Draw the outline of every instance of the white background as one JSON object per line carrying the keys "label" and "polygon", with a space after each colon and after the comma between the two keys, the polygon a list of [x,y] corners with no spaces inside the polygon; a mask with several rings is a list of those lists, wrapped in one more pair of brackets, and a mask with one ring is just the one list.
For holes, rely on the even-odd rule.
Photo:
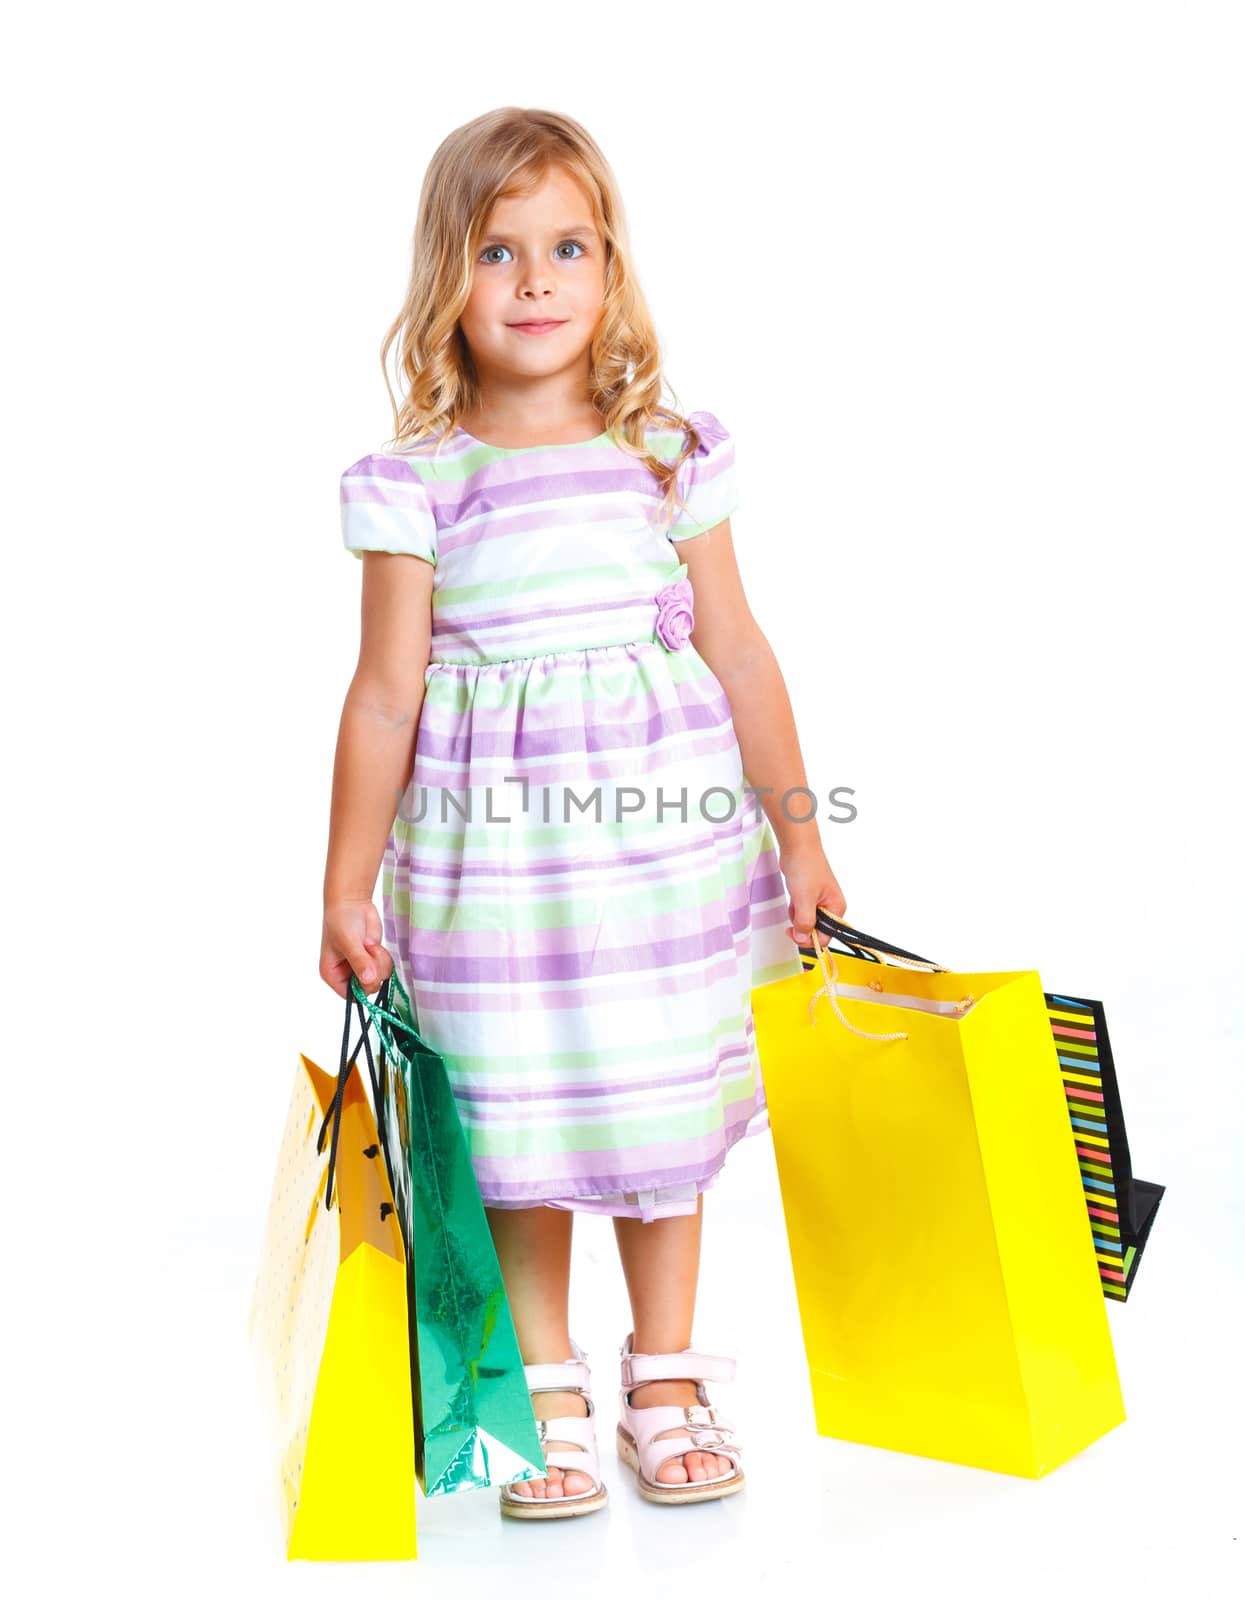
{"label": "white background", "polygon": [[[739,1595],[770,1579],[813,1593],[1047,1595],[1055,1584],[1142,1597],[1240,1592],[1241,1388],[1239,657],[1243,391],[1242,28],[1239,6],[1207,3],[774,4],[763,7],[28,6],[7,30],[5,260],[9,990],[7,1556],[30,1592],[399,1594],[500,1594]],[[740,1361],[729,1395],[746,1446],[749,1489],[735,1500],[675,1511],[644,1506],[612,1449],[618,1344],[630,1323],[608,1220],[578,1221],[572,1328],[594,1364],[609,1512],[553,1526],[503,1523],[492,1492],[422,1503],[416,1566],[286,1566],[243,1329],[279,1136],[299,1049],[334,1067],[340,1004],[318,979],[319,903],[334,737],[357,641],[359,566],[339,545],[338,476],[391,432],[377,349],[403,294],[420,181],[431,151],[450,129],[501,103],[557,108],[584,121],[614,164],[677,400],[716,412],[736,437],[743,503],[732,521],[748,594],[787,674],[813,788],[852,787],[859,818],[823,831],[855,924],[961,970],[1039,967],[1045,986],[1105,1000],[1138,1175],[1169,1186],[1132,1299],[1108,1308],[1129,1420],[1043,1481],[1025,1481],[815,1436],[769,1138],[738,1148],[707,1204],[696,1345]]]}

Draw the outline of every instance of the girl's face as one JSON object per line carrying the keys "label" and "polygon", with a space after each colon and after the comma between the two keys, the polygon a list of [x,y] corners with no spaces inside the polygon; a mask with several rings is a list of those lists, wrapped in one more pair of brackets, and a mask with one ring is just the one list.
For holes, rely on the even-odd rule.
{"label": "girl's face", "polygon": [[476,256],[470,295],[459,322],[482,380],[503,388],[516,382],[564,374],[580,379],[587,375],[589,347],[602,313],[605,278],[605,249],[584,190],[563,171],[553,167],[528,195],[498,200],[491,211]]}

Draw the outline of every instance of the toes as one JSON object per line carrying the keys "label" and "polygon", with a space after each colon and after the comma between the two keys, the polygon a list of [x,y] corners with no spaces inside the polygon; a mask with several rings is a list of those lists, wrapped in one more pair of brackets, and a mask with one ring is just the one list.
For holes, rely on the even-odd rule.
{"label": "toes", "polygon": [[658,1468],[656,1478],[660,1483],[681,1485],[688,1482],[700,1482],[725,1476],[733,1470],[732,1458],[705,1451],[689,1451],[678,1457],[673,1457]]}
{"label": "toes", "polygon": [[588,1475],[580,1471],[549,1466],[545,1478],[521,1480],[508,1485],[510,1492],[517,1497],[540,1500],[553,1500],[590,1491],[594,1483]]}
{"label": "toes", "polygon": [[678,1457],[673,1458],[658,1469],[657,1482],[680,1484],[688,1482],[700,1482],[716,1477],[729,1470],[729,1464],[720,1466],[715,1464],[721,1459],[709,1452],[689,1451]]}
{"label": "toes", "polygon": [[720,1456],[711,1450],[688,1450],[680,1456],[673,1456],[658,1467],[658,1483],[704,1483],[709,1478],[728,1478],[736,1466],[729,1456]]}

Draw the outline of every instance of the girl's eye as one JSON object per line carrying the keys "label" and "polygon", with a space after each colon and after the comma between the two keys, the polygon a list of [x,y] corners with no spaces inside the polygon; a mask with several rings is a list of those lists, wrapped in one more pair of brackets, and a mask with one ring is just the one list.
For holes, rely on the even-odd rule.
{"label": "girl's eye", "polygon": [[[490,261],[490,257],[493,257],[495,252],[503,251],[508,254],[508,247],[501,245],[488,247],[483,251],[480,259],[489,264],[497,264],[496,260]],[[576,240],[568,239],[561,242],[557,248],[560,252],[564,245],[571,245],[583,254],[585,248]],[[577,259],[577,256],[560,256],[559,259]]]}

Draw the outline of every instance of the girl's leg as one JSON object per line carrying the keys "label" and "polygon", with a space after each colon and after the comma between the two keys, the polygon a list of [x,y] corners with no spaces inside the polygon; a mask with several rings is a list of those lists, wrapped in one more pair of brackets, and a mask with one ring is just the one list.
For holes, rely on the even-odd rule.
{"label": "girl's leg", "polygon": [[[523,1209],[486,1209],[524,1363],[563,1361],[571,1357],[568,1311],[573,1212],[542,1205]],[[551,1466],[548,1477],[514,1483],[510,1487],[513,1494],[543,1499],[590,1490],[593,1482],[586,1474]],[[533,1413],[539,1421],[559,1415],[587,1415],[586,1402],[577,1392],[553,1391],[532,1395]],[[573,1442],[546,1440],[547,1449],[575,1448]]]}
{"label": "girl's leg", "polygon": [[[644,1223],[635,1218],[614,1217],[613,1222],[633,1315],[635,1352],[649,1353],[679,1352],[690,1347],[698,1276],[704,1193],[700,1194],[695,1215],[667,1217]],[[730,1471],[731,1459],[714,1453],[691,1450],[662,1464],[657,1473],[658,1482],[676,1484],[704,1480]],[[694,1405],[699,1403],[694,1380],[655,1380],[636,1386],[631,1393],[636,1408],[658,1405]]]}

